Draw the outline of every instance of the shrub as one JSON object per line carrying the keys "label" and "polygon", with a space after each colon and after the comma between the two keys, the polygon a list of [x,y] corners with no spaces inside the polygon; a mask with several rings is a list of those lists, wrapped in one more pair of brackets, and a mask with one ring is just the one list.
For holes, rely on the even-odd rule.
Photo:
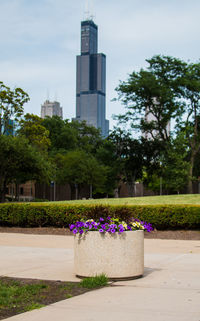
{"label": "shrub", "polygon": [[132,217],[140,219],[140,220],[150,222],[154,228],[161,230],[168,229],[200,229],[200,205],[152,205],[136,206],[131,205],[127,206],[107,206],[98,205],[100,206],[90,205],[73,205],[50,203],[6,203],[4,204],[0,204],[0,225],[3,226],[38,227],[45,227],[49,226],[56,227],[67,227],[71,224],[82,219],[88,219],[90,218],[97,219],[101,217],[105,218],[109,216],[121,219],[126,221],[127,219]]}

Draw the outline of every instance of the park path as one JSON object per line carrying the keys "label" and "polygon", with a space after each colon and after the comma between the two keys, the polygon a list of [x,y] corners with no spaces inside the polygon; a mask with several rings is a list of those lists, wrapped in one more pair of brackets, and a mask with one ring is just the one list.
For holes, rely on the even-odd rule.
{"label": "park path", "polygon": [[[53,320],[64,321],[152,321],[200,321],[200,241],[163,240],[155,239],[145,239],[145,270],[144,277],[136,280],[119,282],[115,282],[113,287],[108,287],[55,303],[41,309],[31,311],[6,319],[12,321],[49,321]],[[0,233],[0,275],[16,277],[37,278],[53,280],[72,281],[78,280],[73,273],[73,236],[43,235],[31,235],[15,233]]]}

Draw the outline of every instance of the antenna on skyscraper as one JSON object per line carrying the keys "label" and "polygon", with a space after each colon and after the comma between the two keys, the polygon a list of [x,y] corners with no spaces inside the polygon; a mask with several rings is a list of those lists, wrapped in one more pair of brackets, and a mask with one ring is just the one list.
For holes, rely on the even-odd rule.
{"label": "antenna on skyscraper", "polygon": [[89,0],[86,0],[85,7],[84,16],[84,20],[93,20],[94,16],[95,17],[93,13],[94,11],[93,12],[94,8],[94,4],[92,0],[90,0],[90,3]]}
{"label": "antenna on skyscraper", "polygon": [[54,98],[55,102],[57,102],[58,96],[56,91],[55,93],[55,97]]}
{"label": "antenna on skyscraper", "polygon": [[50,97],[49,90],[48,88],[46,94],[47,94],[47,98],[48,102],[50,99],[49,95]]}

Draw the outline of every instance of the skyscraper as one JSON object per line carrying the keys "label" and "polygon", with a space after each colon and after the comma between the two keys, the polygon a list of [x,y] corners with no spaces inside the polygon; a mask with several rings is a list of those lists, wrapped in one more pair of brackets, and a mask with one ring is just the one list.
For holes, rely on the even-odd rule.
{"label": "skyscraper", "polygon": [[105,119],[106,107],[106,57],[103,53],[98,53],[97,45],[98,47],[98,28],[96,24],[91,20],[81,21],[81,55],[77,55],[76,82],[76,120],[80,121],[85,120],[88,124],[101,129],[102,136],[107,137],[109,130],[109,121]]}
{"label": "skyscraper", "polygon": [[48,100],[46,100],[42,106],[41,104],[41,118],[45,118],[45,116],[49,116],[50,117],[54,116],[58,116],[62,118],[63,118],[62,107],[60,107],[60,103],[56,101],[52,102],[51,102]]}

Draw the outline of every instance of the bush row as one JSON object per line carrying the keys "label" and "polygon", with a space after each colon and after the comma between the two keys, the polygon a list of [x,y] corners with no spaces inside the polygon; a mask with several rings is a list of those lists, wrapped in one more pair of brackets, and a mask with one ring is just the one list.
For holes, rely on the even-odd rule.
{"label": "bush row", "polygon": [[167,205],[131,206],[126,206],[78,205],[72,205],[48,203],[39,204],[35,203],[6,204],[0,204],[0,226],[37,227],[68,227],[68,225],[75,222],[80,219],[106,217],[106,216],[117,217],[124,220],[132,217],[141,219],[150,223],[158,230],[173,229],[200,229],[200,206],[196,205]]}

